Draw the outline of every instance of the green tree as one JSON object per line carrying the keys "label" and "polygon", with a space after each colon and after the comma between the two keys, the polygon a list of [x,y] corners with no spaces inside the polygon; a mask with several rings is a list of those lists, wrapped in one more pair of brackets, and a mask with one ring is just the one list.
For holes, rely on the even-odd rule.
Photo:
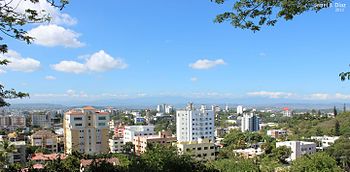
{"label": "green tree", "polygon": [[335,105],[333,109],[334,117],[336,117],[338,113],[337,112],[336,106]]}
{"label": "green tree", "polygon": [[135,151],[134,144],[131,142],[127,142],[123,145],[123,149],[125,153],[130,154],[134,154],[134,149]]}
{"label": "green tree", "polygon": [[347,137],[340,137],[339,139],[335,141],[335,142],[332,146],[327,149],[327,153],[333,157],[334,157],[338,165],[342,167],[344,170],[349,171],[350,171],[350,139]]}
{"label": "green tree", "polygon": [[[234,2],[232,11],[228,11],[223,13],[216,16],[215,22],[221,23],[227,21],[236,28],[249,29],[255,32],[260,30],[262,26],[274,26],[279,18],[282,18],[286,20],[292,20],[296,16],[308,11],[313,11],[317,12],[322,9],[328,7],[332,0],[272,0],[238,0]],[[210,0],[213,2],[220,4],[224,4],[227,0]]]}
{"label": "green tree", "polygon": [[342,169],[338,167],[335,159],[331,157],[327,154],[323,152],[319,153],[316,153],[312,155],[306,155],[299,158],[292,162],[292,164],[290,170],[293,171],[305,171],[309,172],[318,171],[331,171],[333,172],[342,171]]}
{"label": "green tree", "polygon": [[148,171],[155,172],[175,172],[179,171],[188,172],[192,171],[197,172],[201,171],[202,172],[208,172],[217,171],[212,166],[208,166],[201,162],[193,159],[188,155],[178,155],[177,150],[175,147],[156,144],[148,147],[145,153],[141,155],[139,159],[134,159],[132,163],[129,167],[129,171],[150,172]]}
{"label": "green tree", "polygon": [[105,160],[99,160],[93,159],[92,163],[83,170],[86,172],[95,172],[99,171],[104,172],[111,172],[118,171],[114,165]]}
{"label": "green tree", "polygon": [[287,164],[288,162],[286,160],[289,156],[290,158],[291,153],[291,149],[290,148],[285,146],[280,146],[282,147],[279,147],[273,150],[272,152],[274,157],[277,158],[278,161],[283,164]]}
{"label": "green tree", "polygon": [[213,162],[214,167],[220,171],[221,172],[241,172],[239,171],[250,172],[259,171],[259,167],[254,161],[249,159],[234,158],[232,159],[221,159]]}
{"label": "green tree", "polygon": [[4,170],[8,165],[9,163],[9,154],[10,154],[16,151],[15,147],[10,141],[6,140],[2,140],[1,142],[0,140],[0,171]]}
{"label": "green tree", "polygon": [[[23,41],[29,44],[35,39],[28,35],[25,29],[25,25],[32,23],[38,23],[50,21],[50,17],[47,15],[39,15],[45,11],[38,11],[34,9],[27,9],[22,13],[18,12],[16,9],[18,5],[14,5],[12,1],[5,2],[0,4],[0,30],[3,35],[0,36],[0,41],[4,40],[3,34],[4,35],[18,40]],[[4,99],[24,98],[29,96],[29,93],[19,92],[13,89],[6,90],[4,85],[0,84],[0,107],[7,106],[11,105]],[[68,0],[60,0],[60,3],[55,3],[58,1],[52,0],[47,0],[47,2],[53,6],[58,8],[62,10],[67,3],[68,5]],[[6,43],[0,43],[0,53],[5,53],[8,51],[8,47]],[[11,62],[6,59],[0,59],[0,66],[6,65]],[[30,0],[32,4],[39,3],[39,0]]]}
{"label": "green tree", "polygon": [[335,133],[334,134],[335,136],[339,136],[340,134],[340,124],[338,120],[336,120],[334,129]]}

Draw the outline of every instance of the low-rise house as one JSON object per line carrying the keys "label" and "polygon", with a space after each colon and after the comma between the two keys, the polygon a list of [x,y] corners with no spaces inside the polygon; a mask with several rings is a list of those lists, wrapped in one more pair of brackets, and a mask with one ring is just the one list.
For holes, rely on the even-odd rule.
{"label": "low-rise house", "polygon": [[118,125],[114,127],[114,136],[117,137],[124,137],[124,134],[125,126],[121,124]]}
{"label": "low-rise house", "polygon": [[317,149],[323,150],[327,148],[333,144],[334,144],[335,141],[339,139],[339,136],[333,136],[335,137],[329,136],[312,136],[311,139],[314,140],[318,141],[319,143],[319,145],[317,145]]}
{"label": "low-rise house", "polygon": [[10,143],[13,144],[15,148],[15,151],[11,153],[8,154],[9,158],[9,162],[12,164],[13,163],[19,163],[23,164],[26,163],[26,142],[24,141],[15,141]]}
{"label": "low-rise house", "polygon": [[134,121],[135,124],[142,123],[146,122],[146,119],[143,117],[136,117],[135,116]]}
{"label": "low-rise house", "polygon": [[135,146],[135,152],[138,156],[139,155],[145,152],[148,144],[156,144],[167,145],[171,145],[174,141],[175,143],[177,138],[171,134],[172,133],[166,131],[162,131],[157,135],[139,136],[135,136],[134,139],[133,143]]}
{"label": "low-rise house", "polygon": [[267,135],[272,137],[273,138],[277,139],[287,136],[287,131],[285,130],[267,130]]}
{"label": "low-rise house", "polygon": [[35,155],[34,153],[30,159],[34,164],[33,167],[35,169],[43,169],[46,162],[54,160],[58,158],[62,159],[62,160],[66,158],[66,155],[62,154],[53,153],[51,154],[35,153]]}
{"label": "low-rise house", "polygon": [[30,138],[31,144],[33,146],[37,146],[46,149],[51,152],[53,153],[58,152],[58,137],[56,134],[49,130],[38,130],[40,131],[36,131]]}
{"label": "low-rise house", "polygon": [[316,143],[312,142],[298,141],[286,141],[284,142],[276,142],[276,148],[283,146],[285,146],[290,148],[292,153],[291,154],[289,158],[287,158],[287,161],[292,161],[303,155],[308,154],[312,154],[316,152]]}
{"label": "low-rise house", "polygon": [[180,154],[187,154],[191,155],[197,160],[202,161],[215,160],[215,153],[216,151],[214,143],[208,141],[210,140],[207,139],[198,139],[198,141],[180,142],[175,143],[179,153]]}
{"label": "low-rise house", "polygon": [[[94,161],[95,160],[89,159],[83,159],[81,160],[80,161],[80,172],[84,172],[86,167],[91,165]],[[118,159],[116,158],[106,158],[104,159],[96,159],[95,162],[98,162],[105,161],[115,166],[115,165],[119,165],[120,163]]]}
{"label": "low-rise house", "polygon": [[116,136],[112,137],[112,139],[109,139],[109,145],[111,154],[112,153],[122,153],[123,151],[123,146],[125,143],[123,138],[121,137],[114,137]]}
{"label": "low-rise house", "polygon": [[245,149],[241,149],[233,150],[233,152],[240,156],[242,156],[242,157],[247,159],[256,157],[262,155],[264,152],[260,149],[262,148],[256,148],[258,149],[252,148],[249,148]]}
{"label": "low-rise house", "polygon": [[132,126],[125,126],[124,133],[124,142],[133,142],[135,136],[143,136],[154,135],[155,133],[154,128],[156,127],[153,125],[145,125],[147,126],[139,125],[134,125]]}

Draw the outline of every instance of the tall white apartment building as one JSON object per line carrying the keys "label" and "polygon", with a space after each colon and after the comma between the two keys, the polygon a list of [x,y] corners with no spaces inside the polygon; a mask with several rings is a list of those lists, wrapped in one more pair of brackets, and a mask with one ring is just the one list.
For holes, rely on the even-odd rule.
{"label": "tall white apartment building", "polygon": [[237,114],[243,114],[243,106],[239,105],[238,107],[237,105]]}
{"label": "tall white apartment building", "polygon": [[64,132],[64,139],[65,153],[68,154],[72,153],[72,151],[77,151],[81,153],[92,154],[105,153],[109,153],[109,124],[108,126],[109,118],[109,112],[100,111],[90,106],[85,107],[77,109],[73,109],[65,113],[64,118],[63,124]]}
{"label": "tall white apartment building", "polygon": [[288,161],[292,161],[305,154],[312,154],[316,152],[316,143],[312,142],[296,141],[287,141],[283,142],[276,142],[276,148],[283,146],[290,147],[292,152],[289,158],[287,158]]}
{"label": "tall white apartment building", "polygon": [[191,103],[187,108],[186,110],[177,110],[176,113],[176,128],[177,140],[180,142],[196,141],[199,139],[209,139],[210,143],[214,141],[214,111],[205,109],[205,106],[202,106],[201,109],[194,109],[193,105]]}
{"label": "tall white apartment building", "polygon": [[147,126],[139,125],[134,125],[132,126],[125,126],[124,131],[124,142],[133,142],[135,136],[143,136],[154,135],[156,134],[154,130],[155,126],[153,125],[145,125]]}
{"label": "tall white apartment building", "polygon": [[252,113],[248,114],[245,113],[241,119],[242,120],[241,123],[241,130],[242,132],[249,131],[259,131],[260,129],[259,125],[260,123],[260,116],[259,118],[256,114]]}

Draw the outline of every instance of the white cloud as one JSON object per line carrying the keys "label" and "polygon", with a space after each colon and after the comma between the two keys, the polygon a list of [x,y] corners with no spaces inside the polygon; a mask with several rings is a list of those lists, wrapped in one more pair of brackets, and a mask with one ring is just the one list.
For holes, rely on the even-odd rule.
{"label": "white cloud", "polygon": [[246,94],[249,96],[265,97],[272,98],[289,98],[293,96],[294,95],[293,93],[283,92],[272,92],[264,91],[260,91],[258,92],[250,92]]}
{"label": "white cloud", "polygon": [[195,62],[196,63],[189,64],[189,68],[190,67],[194,69],[198,69],[200,70],[209,69],[215,67],[219,65],[223,65],[226,64],[224,60],[222,59],[212,60],[204,59],[200,59]]}
{"label": "white cloud", "polygon": [[56,80],[56,77],[48,75],[49,76],[45,76],[45,79],[48,80]]}
{"label": "white cloud", "polygon": [[80,42],[78,39],[80,35],[80,34],[73,31],[54,24],[50,24],[48,25],[41,25],[28,31],[28,35],[29,35],[34,38],[34,43],[40,45],[50,47],[58,46],[62,46],[72,48],[76,48],[84,46],[84,43]]}
{"label": "white cloud", "polygon": [[112,69],[125,69],[127,66],[126,62],[125,64],[121,59],[115,59],[105,52],[106,51],[101,50],[98,52],[94,53],[91,57],[87,59],[86,63],[86,67],[90,70],[92,71],[101,72]]}
{"label": "white cloud", "polygon": [[33,3],[28,0],[14,0],[7,2],[10,6],[14,8],[16,12],[23,14],[25,14],[25,10],[30,9],[36,10],[38,13],[39,17],[49,16],[51,19],[50,23],[57,24],[73,25],[77,23],[77,20],[66,13],[62,13],[62,11],[57,8],[53,7],[50,3],[47,2],[47,0],[41,0],[37,3]]}
{"label": "white cloud", "polygon": [[193,82],[199,81],[198,80],[198,78],[196,77],[192,77],[189,79]]}
{"label": "white cloud", "polygon": [[128,66],[123,60],[118,58],[114,58],[102,50],[100,50],[85,59],[85,63],[81,63],[74,61],[61,61],[60,63],[52,65],[53,69],[57,71],[72,73],[76,73],[77,74],[85,72],[103,72],[108,70],[117,69],[124,69]]}
{"label": "white cloud", "polygon": [[336,93],[335,96],[336,99],[349,100],[350,98],[350,94],[346,94]]}
{"label": "white cloud", "polygon": [[32,58],[27,57],[27,58],[22,57],[19,53],[13,50],[8,50],[8,52],[4,54],[0,54],[0,59],[2,60],[6,59],[10,61],[11,62],[6,65],[8,66],[1,66],[0,73],[2,73],[6,72],[6,70],[18,71],[25,72],[32,72],[38,70],[40,67],[40,61],[36,60]]}
{"label": "white cloud", "polygon": [[86,71],[86,66],[84,64],[74,61],[61,61],[60,63],[52,65],[53,69],[57,71],[71,73],[75,73],[77,74],[82,73]]}

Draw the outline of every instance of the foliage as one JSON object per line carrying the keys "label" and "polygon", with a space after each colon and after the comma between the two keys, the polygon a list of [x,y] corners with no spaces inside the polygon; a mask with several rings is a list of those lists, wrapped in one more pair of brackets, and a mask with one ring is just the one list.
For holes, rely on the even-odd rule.
{"label": "foliage", "polygon": [[339,76],[341,80],[341,81],[350,80],[350,72],[341,72],[339,75]]}
{"label": "foliage", "polygon": [[333,172],[340,171],[338,172],[342,171],[341,168],[338,167],[336,162],[334,158],[331,157],[325,153],[321,152],[322,153],[317,153],[310,155],[305,155],[293,161],[290,170],[293,171],[331,171]]}
{"label": "foliage", "polygon": [[254,132],[244,132],[244,133],[239,130],[232,130],[230,133],[226,134],[223,141],[222,142],[225,146],[229,146],[233,149],[241,149],[249,147],[252,145],[257,143],[263,141],[263,137],[258,133]]}
{"label": "foliage", "polygon": [[[239,0],[235,1],[233,6],[232,11],[225,12],[216,16],[215,22],[221,23],[227,21],[232,25],[237,28],[245,29],[249,29],[253,31],[259,31],[262,26],[274,26],[279,18],[283,18],[288,21],[293,19],[296,16],[308,11],[315,11],[317,12],[323,8],[329,7],[329,3],[333,1],[329,0],[273,0],[275,1],[267,0]],[[213,2],[220,4],[222,4],[228,0],[210,0]]]}
{"label": "foliage", "polygon": [[189,171],[200,172],[198,171],[204,172],[217,171],[213,167],[207,166],[201,162],[196,161],[187,155],[178,155],[177,150],[175,147],[156,144],[147,148],[147,151],[143,154],[138,159],[134,159],[132,164],[129,168],[129,171],[150,172],[175,172],[180,171],[189,172]]}
{"label": "foliage", "polygon": [[4,169],[9,163],[9,157],[8,155],[16,150],[15,147],[10,141],[6,140],[2,140],[1,142],[0,140],[0,171]]}
{"label": "foliage", "polygon": [[125,153],[130,154],[134,154],[134,144],[131,142],[127,142],[123,145],[123,149]]}
{"label": "foliage", "polygon": [[334,134],[335,136],[339,136],[340,134],[340,124],[338,120],[336,120],[335,125],[335,130],[334,128],[335,133]]}
{"label": "foliage", "polygon": [[174,134],[176,131],[176,125],[175,123],[164,118],[160,118],[162,119],[157,119],[159,120],[154,121],[155,127],[155,131],[158,132],[163,130],[168,131],[172,131],[170,132]]}
{"label": "foliage", "polygon": [[[23,41],[29,44],[35,39],[28,35],[24,28],[27,24],[45,22],[50,20],[50,17],[46,15],[39,15],[44,11],[37,11],[33,9],[27,9],[22,13],[18,12],[16,9],[18,5],[12,5],[13,1],[4,2],[0,3],[0,32],[7,36],[18,40]],[[14,89],[6,90],[2,84],[0,84],[0,107],[7,106],[11,105],[4,100],[7,99],[22,98],[30,96],[28,93],[20,92],[15,91]],[[63,9],[66,4],[68,4],[68,0],[60,0],[60,3],[57,3],[53,0],[47,0],[47,2],[53,6],[58,8]],[[0,53],[5,53],[9,50],[7,45],[8,44],[0,43]],[[6,59],[0,59],[0,66],[5,65],[12,62]],[[34,4],[39,2],[39,0],[29,0]],[[5,38],[0,34],[0,41],[1,41]]]}
{"label": "foliage", "polygon": [[340,166],[347,171],[349,171],[350,169],[350,139],[347,137],[340,137],[339,139],[335,141],[335,142],[332,146],[327,149],[327,153],[333,157],[334,157],[338,165]]}
{"label": "foliage", "polygon": [[255,171],[259,171],[259,167],[258,166],[253,160],[247,159],[242,159],[235,158],[231,159],[221,159],[213,162],[214,167],[217,169],[221,172],[228,172],[247,171],[251,172]]}
{"label": "foliage", "polygon": [[273,150],[272,152],[274,157],[276,157],[280,163],[285,164],[289,163],[286,160],[291,154],[292,153],[290,148],[285,146],[280,146],[282,147],[279,147]]}

